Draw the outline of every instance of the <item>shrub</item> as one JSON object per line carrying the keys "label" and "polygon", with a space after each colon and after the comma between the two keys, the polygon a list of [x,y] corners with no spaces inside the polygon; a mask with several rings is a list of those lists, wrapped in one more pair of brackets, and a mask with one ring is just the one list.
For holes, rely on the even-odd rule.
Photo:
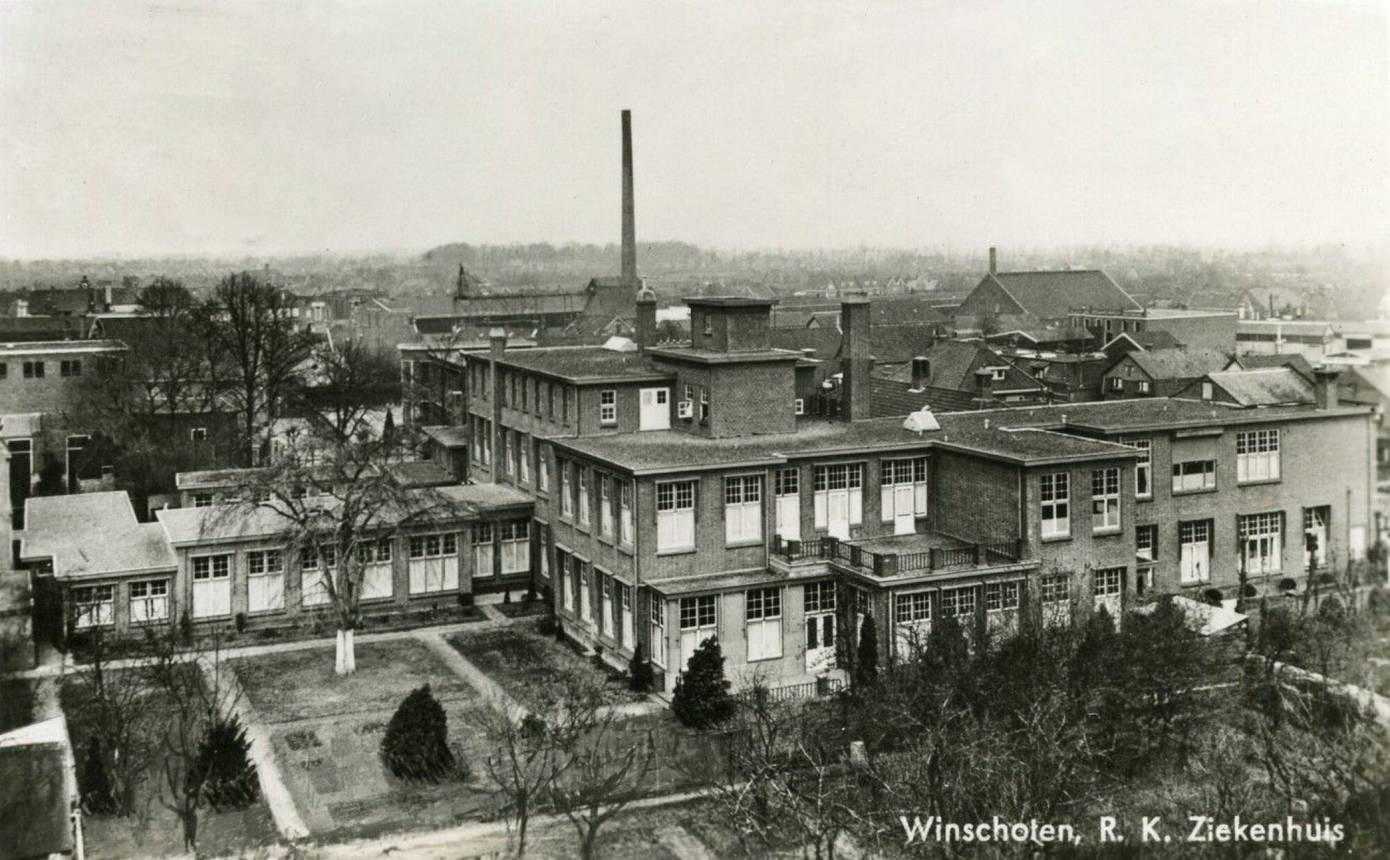
{"label": "shrub", "polygon": [[83,810],[90,814],[104,815],[114,813],[117,807],[98,739],[94,736],[89,741],[79,775],[79,791]]}
{"label": "shrub", "polygon": [[389,722],[381,746],[382,757],[389,770],[399,778],[435,782],[455,769],[455,760],[447,741],[447,716],[427,684],[407,695]]}
{"label": "shrub", "polygon": [[474,595],[470,592],[468,593],[460,593],[457,598],[458,604],[462,607],[470,607],[474,605]]}
{"label": "shrub", "polygon": [[877,680],[878,645],[875,622],[872,615],[866,615],[862,622],[854,669],[853,683],[857,686],[872,686]]}
{"label": "shrub", "polygon": [[646,657],[645,646],[638,642],[629,663],[629,678],[630,688],[635,692],[644,694],[650,692],[654,683],[654,673],[651,665]]}
{"label": "shrub", "polygon": [[503,603],[508,605],[512,603],[512,600],[510,586],[504,590],[504,598]]}
{"label": "shrub", "polygon": [[196,772],[203,776],[203,800],[214,809],[233,809],[245,807],[257,799],[259,791],[256,769],[249,759],[250,743],[246,736],[246,731],[236,716],[224,719],[218,719],[210,724],[200,744],[195,766]]}
{"label": "shrub", "polygon": [[242,612],[237,612],[234,618],[236,632],[240,633],[245,631],[246,624],[246,615]]}
{"label": "shrub", "polygon": [[1214,606],[1220,606],[1223,600],[1223,594],[1219,589],[1213,588],[1208,588],[1203,593],[1206,602]]}
{"label": "shrub", "polygon": [[707,728],[726,721],[734,714],[736,703],[729,691],[729,684],[724,675],[724,659],[717,638],[712,636],[702,642],[691,657],[687,669],[677,680],[671,705],[674,715],[685,725],[696,728]]}
{"label": "shrub", "polygon": [[182,643],[186,646],[191,646],[194,638],[194,627],[188,612],[184,611],[181,616],[179,624],[179,633]]}

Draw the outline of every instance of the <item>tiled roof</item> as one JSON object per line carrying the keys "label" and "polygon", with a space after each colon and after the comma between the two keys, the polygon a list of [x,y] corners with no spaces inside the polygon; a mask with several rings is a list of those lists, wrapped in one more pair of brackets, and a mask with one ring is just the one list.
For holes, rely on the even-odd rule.
{"label": "tiled roof", "polygon": [[875,376],[871,378],[871,412],[874,417],[903,416],[919,410],[925,406],[936,412],[948,412],[967,411],[975,407],[974,398],[970,392],[929,386],[921,391],[911,390],[905,382]]}
{"label": "tiled roof", "polygon": [[158,524],[138,522],[128,494],[123,491],[116,491],[30,498],[26,506],[24,535],[21,541],[21,558],[27,561],[51,559],[56,577],[94,577],[151,571],[173,570],[176,566],[175,558]]}
{"label": "tiled roof", "polygon": [[1126,355],[1153,380],[1163,380],[1195,378],[1224,368],[1229,361],[1229,356],[1222,352],[1215,350],[1156,349],[1132,352]]}
{"label": "tiled roof", "polygon": [[1293,369],[1285,367],[1253,370],[1216,372],[1207,374],[1204,378],[1223,391],[1236,403],[1243,406],[1264,406],[1290,404],[1306,404],[1314,402],[1314,393],[1312,384]]}
{"label": "tiled roof", "polygon": [[1031,316],[1038,319],[1060,319],[1068,316],[1069,311],[1081,308],[1100,310],[1141,309],[1140,305],[1101,270],[1063,270],[1047,271],[1002,272],[984,277],[986,281],[992,279],[1008,293]]}
{"label": "tiled roof", "polygon": [[1289,367],[1297,372],[1306,379],[1313,380],[1313,367],[1303,354],[1294,353],[1290,354],[1254,354],[1238,355],[1230,364],[1246,370],[1283,367]]}
{"label": "tiled roof", "polygon": [[[991,388],[1000,391],[1036,390],[1042,387],[1040,383],[998,354],[976,341],[939,340],[925,350],[916,354],[927,358],[930,364],[929,387],[975,393],[977,385],[973,374],[976,368],[986,366],[1008,368],[1004,380],[992,382]],[[883,366],[876,365],[874,375],[881,379],[887,379],[902,383],[911,383],[911,362],[910,357],[901,363]]]}

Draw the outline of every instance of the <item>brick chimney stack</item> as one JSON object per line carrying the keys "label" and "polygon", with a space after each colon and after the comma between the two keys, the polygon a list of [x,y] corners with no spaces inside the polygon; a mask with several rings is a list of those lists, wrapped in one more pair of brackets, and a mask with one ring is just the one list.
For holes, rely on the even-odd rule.
{"label": "brick chimney stack", "polygon": [[1332,367],[1323,367],[1315,370],[1315,404],[1318,409],[1337,409],[1339,404],[1338,379],[1340,375],[1340,370]]}
{"label": "brick chimney stack", "polygon": [[986,368],[979,368],[974,371],[976,390],[976,397],[974,398],[977,408],[984,408],[994,403],[992,391],[992,371]]}
{"label": "brick chimney stack", "polygon": [[930,377],[930,361],[924,356],[919,356],[912,358],[911,373],[911,389],[915,391],[919,391],[924,390]]}
{"label": "brick chimney stack", "polygon": [[621,113],[622,135],[622,229],[621,276],[623,284],[635,287],[638,285],[636,254],[634,186],[631,127],[631,111],[624,109]]}
{"label": "brick chimney stack", "polygon": [[996,247],[992,246],[989,249],[989,274],[993,275],[997,274],[997,251]]}
{"label": "brick chimney stack", "polygon": [[842,353],[841,414],[846,421],[864,420],[871,417],[871,377],[873,362],[870,352],[870,303],[868,298],[863,296],[847,296],[841,302]]}
{"label": "brick chimney stack", "polygon": [[636,342],[640,351],[644,351],[655,344],[657,299],[653,291],[647,287],[644,281],[636,296],[636,310],[635,327]]}

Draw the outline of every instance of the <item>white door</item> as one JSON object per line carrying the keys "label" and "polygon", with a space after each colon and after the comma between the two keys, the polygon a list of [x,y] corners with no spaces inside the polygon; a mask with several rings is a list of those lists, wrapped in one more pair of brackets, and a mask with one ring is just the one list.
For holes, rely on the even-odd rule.
{"label": "white door", "polygon": [[806,614],[806,654],[805,661],[807,673],[817,674],[835,668],[835,615],[829,611]]}
{"label": "white door", "polygon": [[828,492],[827,505],[827,513],[828,532],[830,536],[844,540],[849,539],[849,498],[848,491],[842,490]]}
{"label": "white door", "polygon": [[800,540],[800,507],[798,494],[778,495],[776,502],[776,520],[777,534],[786,540]]}
{"label": "white door", "polygon": [[896,484],[894,488],[894,534],[912,534],[915,530],[913,484]]}
{"label": "white door", "polygon": [[640,390],[639,430],[663,430],[670,428],[669,388],[647,388]]}

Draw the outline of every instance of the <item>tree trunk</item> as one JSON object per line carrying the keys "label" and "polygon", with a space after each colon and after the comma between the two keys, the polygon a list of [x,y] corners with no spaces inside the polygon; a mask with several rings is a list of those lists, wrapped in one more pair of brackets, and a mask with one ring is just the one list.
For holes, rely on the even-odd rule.
{"label": "tree trunk", "polygon": [[528,801],[523,797],[519,802],[517,806],[518,833],[517,850],[517,856],[521,857],[525,855],[526,845],[527,827],[529,816]]}
{"label": "tree trunk", "polygon": [[597,856],[595,852],[597,835],[598,835],[598,824],[590,823],[587,828],[585,834],[581,847],[581,855],[584,860],[596,860]]}
{"label": "tree trunk", "polygon": [[355,673],[354,629],[340,629],[336,633],[335,670],[336,674],[343,675]]}

